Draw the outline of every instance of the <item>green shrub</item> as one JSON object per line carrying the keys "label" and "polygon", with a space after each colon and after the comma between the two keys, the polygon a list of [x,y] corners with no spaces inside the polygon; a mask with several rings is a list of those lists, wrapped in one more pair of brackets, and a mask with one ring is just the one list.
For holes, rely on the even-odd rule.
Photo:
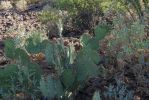
{"label": "green shrub", "polygon": [[145,37],[145,33],[144,31],[145,25],[140,23],[139,21],[134,22],[128,21],[130,22],[126,23],[126,19],[124,19],[124,17],[120,14],[118,14],[117,18],[115,18],[113,22],[114,22],[114,28],[111,32],[116,39],[109,42],[110,49],[111,48],[112,48],[121,43],[122,43],[120,47],[121,49],[122,47],[122,51],[121,51],[117,53],[119,56],[120,58],[120,54],[122,59],[122,54],[124,57],[124,54],[131,54],[138,51],[138,49],[146,49],[148,48],[147,43],[148,45],[148,40],[144,39]]}
{"label": "green shrub", "polygon": [[[98,22],[99,20],[98,18],[103,15],[102,8],[101,10],[100,4],[100,0],[90,1],[92,0],[56,0],[56,7],[61,10],[64,11],[68,12],[67,19],[66,17],[67,21],[66,22],[64,21],[65,25],[69,24],[72,26],[65,26],[64,29],[68,27],[69,28],[73,27],[73,29],[80,31],[88,30],[93,32],[95,26]],[[71,22],[71,24],[69,23],[67,22]]]}

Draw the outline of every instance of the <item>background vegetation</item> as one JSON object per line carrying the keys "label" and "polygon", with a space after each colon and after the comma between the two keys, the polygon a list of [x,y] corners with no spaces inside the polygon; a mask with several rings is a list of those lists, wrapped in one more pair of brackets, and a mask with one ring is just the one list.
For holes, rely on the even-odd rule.
{"label": "background vegetation", "polygon": [[51,0],[47,1],[33,0],[12,0],[8,1],[1,1],[1,11],[11,10],[15,10],[20,13],[39,10],[37,18],[46,28],[34,31],[16,30],[14,31],[20,34],[16,36],[5,40],[3,49],[4,55],[8,61],[8,63],[3,65],[0,69],[0,94],[0,98],[3,100],[73,100],[139,100],[146,100],[149,96],[149,43],[149,30],[148,32],[149,24],[148,19],[149,11],[149,0]]}

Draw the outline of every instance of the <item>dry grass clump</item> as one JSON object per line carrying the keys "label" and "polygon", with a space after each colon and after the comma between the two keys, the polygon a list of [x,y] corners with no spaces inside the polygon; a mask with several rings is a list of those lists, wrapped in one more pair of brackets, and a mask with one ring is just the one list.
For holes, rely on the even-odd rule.
{"label": "dry grass clump", "polygon": [[10,1],[0,1],[0,10],[3,9],[5,10],[10,9],[13,7]]}
{"label": "dry grass clump", "polygon": [[26,10],[27,8],[27,1],[25,0],[20,0],[16,2],[16,5],[17,9],[21,10],[22,11]]}

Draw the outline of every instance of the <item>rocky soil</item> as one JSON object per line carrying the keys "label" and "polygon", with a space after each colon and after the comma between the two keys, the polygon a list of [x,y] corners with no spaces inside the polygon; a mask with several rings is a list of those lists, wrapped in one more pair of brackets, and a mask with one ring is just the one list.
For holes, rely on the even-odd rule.
{"label": "rocky soil", "polygon": [[9,37],[13,37],[16,33],[12,33],[15,32],[19,31],[17,30],[25,29],[26,32],[35,30],[40,29],[42,29],[41,23],[38,19],[37,16],[38,12],[33,11],[33,12],[20,13],[9,11],[1,11],[0,14],[0,40],[6,39],[4,38],[11,36]]}

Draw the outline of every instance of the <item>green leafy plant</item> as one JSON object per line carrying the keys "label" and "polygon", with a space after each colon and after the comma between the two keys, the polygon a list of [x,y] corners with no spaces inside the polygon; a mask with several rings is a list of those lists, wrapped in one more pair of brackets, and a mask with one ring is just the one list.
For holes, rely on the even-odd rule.
{"label": "green leafy plant", "polygon": [[119,86],[115,87],[112,85],[109,86],[107,91],[103,93],[105,94],[104,95],[107,99],[111,99],[111,98],[115,99],[128,100],[129,99],[130,100],[134,98],[134,94],[132,93],[135,93],[131,90],[127,90],[127,87],[124,85],[119,84],[117,85]]}

